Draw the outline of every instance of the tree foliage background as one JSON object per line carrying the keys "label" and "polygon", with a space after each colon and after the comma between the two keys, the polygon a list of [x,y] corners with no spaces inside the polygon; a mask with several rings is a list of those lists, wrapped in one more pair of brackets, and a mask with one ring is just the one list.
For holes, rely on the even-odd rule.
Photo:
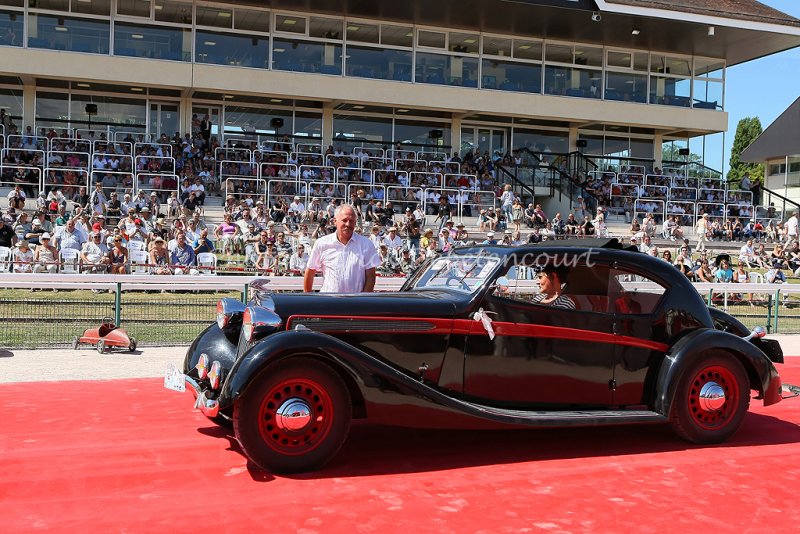
{"label": "tree foliage background", "polygon": [[743,150],[753,142],[763,131],[759,117],[745,117],[739,121],[732,147],[729,164],[729,170],[727,176],[728,182],[738,182],[745,173],[749,173],[751,180],[758,179],[763,185],[764,171],[764,165],[759,163],[749,163],[740,161],[740,156]]}

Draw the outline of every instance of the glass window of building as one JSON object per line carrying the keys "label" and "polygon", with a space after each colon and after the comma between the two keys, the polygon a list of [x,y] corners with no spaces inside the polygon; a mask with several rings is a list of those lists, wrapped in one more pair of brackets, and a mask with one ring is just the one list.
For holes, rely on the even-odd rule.
{"label": "glass window of building", "polygon": [[188,25],[192,25],[192,3],[172,0],[155,0],[154,9],[154,19],[157,21]]}
{"label": "glass window of building", "polygon": [[[6,110],[6,113],[11,119],[14,124],[19,125],[23,124],[23,96],[22,87],[14,88],[4,88],[0,87],[0,109]],[[9,131],[0,131],[0,134],[9,134]]]}
{"label": "glass window of building", "polygon": [[561,132],[555,131],[543,131],[528,129],[524,129],[515,127],[513,133],[513,150],[527,149],[535,153],[545,153],[545,152],[565,154],[569,152],[569,133],[566,131]]}
{"label": "glass window of building", "polygon": [[269,48],[269,36],[245,35],[238,33],[225,33],[203,30],[198,28],[195,33],[196,42],[195,47],[195,62],[200,63],[208,63],[222,65],[231,65],[243,67],[267,68]]}
{"label": "glass window of building", "polygon": [[322,114],[319,112],[303,111],[295,111],[293,134],[295,138],[299,137],[322,138]]}
{"label": "glass window of building", "polygon": [[78,52],[105,54],[109,52],[110,25],[108,20],[96,19],[88,19],[31,13],[29,17],[29,31],[28,46],[32,48],[40,48]]}
{"label": "glass window of building", "polygon": [[[401,143],[406,147],[410,147],[415,150],[420,150],[427,147],[440,146],[447,142],[448,145],[451,135],[451,131],[449,123],[426,121],[411,118],[405,119],[397,118],[395,121],[393,139],[395,143]],[[441,137],[432,137],[431,132],[439,129],[442,133]]]}
{"label": "glass window of building", "polygon": [[311,16],[309,23],[309,36],[322,39],[336,40],[341,41],[343,37],[343,21],[339,19]]}
{"label": "glass window of building", "polygon": [[449,51],[462,54],[478,54],[480,50],[480,37],[478,34],[454,32],[450,32],[448,38],[448,47]]}
{"label": "glass window of building", "polygon": [[353,21],[348,23],[346,28],[347,42],[353,42],[380,44],[380,26],[377,24],[372,24]]}
{"label": "glass window of building", "polygon": [[333,120],[333,145],[342,148],[349,152],[353,148],[357,146],[367,146],[378,147],[392,142],[393,121],[391,117],[363,116],[348,114],[335,114]]}
{"label": "glass window of building", "polygon": [[693,108],[720,110],[724,109],[723,102],[724,78],[725,61],[717,59],[695,57],[695,78],[693,82]]}
{"label": "glass window of building", "polygon": [[417,52],[416,61],[415,82],[422,83],[468,87],[478,87],[478,57],[471,57],[455,56],[431,53]]}
{"label": "glass window of building", "polygon": [[[388,43],[402,42],[410,43],[410,37],[405,37],[405,33],[410,33],[410,28],[400,26],[382,25],[381,26],[353,21],[348,21],[347,26],[348,42],[346,56],[346,75],[356,77],[371,78],[400,81],[411,81],[412,75],[412,52],[409,46],[402,47]],[[383,45],[376,44],[382,42],[387,43]],[[375,46],[370,45],[375,42]]]}
{"label": "glass window of building", "polygon": [[271,15],[269,11],[252,9],[238,8],[234,8],[234,29],[266,33],[270,31],[270,21]]}
{"label": "glass window of building", "polygon": [[656,104],[683,107],[690,107],[691,101],[692,79],[691,58],[685,58],[653,55],[651,59],[650,72],[650,104]]}
{"label": "glass window of building", "polygon": [[547,43],[545,49],[545,83],[544,90],[545,94],[590,98],[600,98],[602,91],[602,65],[603,53],[602,48],[582,45]]}
{"label": "glass window of building", "polygon": [[24,16],[23,12],[18,12],[10,10],[0,9],[0,46],[22,46],[23,42],[24,20]]}
{"label": "glass window of building", "polygon": [[91,103],[97,105],[97,114],[90,119],[94,128],[98,130],[105,130],[106,125],[112,131],[120,130],[138,132],[144,132],[147,125],[147,107],[145,98],[137,99],[105,95],[99,95],[77,94],[73,93],[70,100],[70,119],[75,122],[88,122],[89,118],[85,111],[86,105]]}
{"label": "glass window of building", "polygon": [[150,18],[151,16],[152,4],[152,0],[117,0],[117,15]]}
{"label": "glass window of building", "polygon": [[191,61],[191,28],[186,28],[163,26],[153,26],[121,22],[116,22],[115,27],[114,54],[119,56],[140,57],[178,61]]}
{"label": "glass window of building", "polygon": [[381,44],[395,46],[411,47],[413,44],[413,29],[411,26],[407,26],[387,24],[381,24]]}
{"label": "glass window of building", "polygon": [[306,33],[307,22],[306,17],[294,15],[280,14],[275,14],[275,31],[280,32],[305,35]]}
{"label": "glass window of building", "polygon": [[419,29],[417,33],[417,46],[423,47],[445,49],[447,44],[446,42],[447,34],[444,32],[421,29]]}
{"label": "glass window of building", "polygon": [[604,94],[606,100],[646,103],[647,99],[648,68],[649,54],[645,52],[607,50],[607,67]]}
{"label": "glass window of building", "polygon": [[196,9],[196,18],[195,23],[199,26],[204,26],[231,29],[233,26],[233,9],[206,5],[198,5]]}

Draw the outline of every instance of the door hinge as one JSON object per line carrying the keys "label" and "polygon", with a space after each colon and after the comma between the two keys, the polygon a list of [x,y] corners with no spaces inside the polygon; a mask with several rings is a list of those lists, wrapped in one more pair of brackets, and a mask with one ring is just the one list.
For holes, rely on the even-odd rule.
{"label": "door hinge", "polygon": [[428,371],[428,365],[424,362],[419,366],[418,370],[419,374],[419,381],[422,382],[424,381],[426,372]]}
{"label": "door hinge", "polygon": [[609,379],[608,385],[610,390],[615,391],[616,389],[617,383],[615,379],[611,379],[610,381]]}

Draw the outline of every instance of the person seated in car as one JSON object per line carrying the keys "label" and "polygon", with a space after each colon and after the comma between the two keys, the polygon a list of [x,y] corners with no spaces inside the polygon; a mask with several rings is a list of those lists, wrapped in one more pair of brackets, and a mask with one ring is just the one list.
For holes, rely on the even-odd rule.
{"label": "person seated in car", "polygon": [[562,294],[562,288],[566,275],[565,271],[549,266],[545,266],[537,274],[540,292],[530,301],[535,304],[546,305],[562,308],[576,310],[575,302],[568,296]]}

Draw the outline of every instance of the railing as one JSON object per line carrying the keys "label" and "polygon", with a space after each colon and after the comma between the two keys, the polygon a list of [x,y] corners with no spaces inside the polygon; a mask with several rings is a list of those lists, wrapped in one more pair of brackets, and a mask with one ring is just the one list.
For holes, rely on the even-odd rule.
{"label": "railing", "polygon": [[[166,277],[147,275],[60,275],[56,277],[32,274],[0,274],[0,314],[4,319],[0,334],[0,348],[65,346],[85,329],[97,327],[105,317],[112,317],[116,324],[123,327],[143,345],[187,344],[215,320],[215,303],[220,296],[249,299],[249,285],[254,279],[267,280],[269,289],[276,292],[290,292],[302,290],[302,277],[217,276],[213,277]],[[766,326],[770,333],[800,333],[800,286],[764,284],[700,284],[693,285],[709,304],[723,308],[749,327]],[[401,277],[377,277],[376,291],[398,291],[406,279]],[[316,278],[315,289],[321,287],[322,278]],[[31,288],[44,292],[40,298]]]}

